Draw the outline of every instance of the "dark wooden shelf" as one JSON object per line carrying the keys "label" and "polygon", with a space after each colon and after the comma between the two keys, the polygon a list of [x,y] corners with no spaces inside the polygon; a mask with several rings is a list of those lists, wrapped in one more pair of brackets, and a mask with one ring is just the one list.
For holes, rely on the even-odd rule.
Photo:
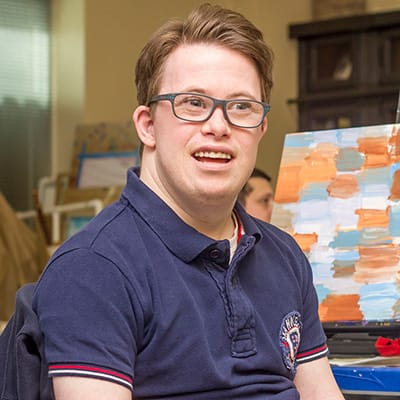
{"label": "dark wooden shelf", "polygon": [[328,96],[324,93],[319,93],[304,95],[298,98],[288,99],[287,102],[289,104],[312,103],[327,100],[335,101],[336,100],[350,100],[370,98],[374,98],[382,96],[393,95],[398,96],[400,88],[399,86],[393,86],[389,87],[379,87],[371,89],[354,89],[346,91],[331,91]]}
{"label": "dark wooden shelf", "polygon": [[289,38],[303,39],[321,35],[325,36],[330,34],[345,33],[372,30],[379,28],[399,27],[400,15],[400,11],[391,11],[393,12],[388,12],[372,14],[364,14],[334,19],[329,19],[297,24],[291,24],[289,27]]}
{"label": "dark wooden shelf", "polygon": [[298,67],[298,98],[286,100],[288,104],[296,106],[298,111],[298,130],[307,130],[328,129],[355,126],[372,125],[394,122],[394,118],[400,86],[400,11],[373,14],[366,14],[332,20],[324,20],[307,23],[289,25],[289,37],[297,40],[299,52]]}

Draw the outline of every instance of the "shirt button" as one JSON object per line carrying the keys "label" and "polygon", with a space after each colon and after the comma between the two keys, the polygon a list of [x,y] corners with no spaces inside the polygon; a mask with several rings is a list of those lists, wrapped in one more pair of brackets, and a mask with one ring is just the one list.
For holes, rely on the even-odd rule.
{"label": "shirt button", "polygon": [[213,249],[209,252],[209,256],[213,259],[216,259],[220,257],[221,253],[222,252],[218,249]]}

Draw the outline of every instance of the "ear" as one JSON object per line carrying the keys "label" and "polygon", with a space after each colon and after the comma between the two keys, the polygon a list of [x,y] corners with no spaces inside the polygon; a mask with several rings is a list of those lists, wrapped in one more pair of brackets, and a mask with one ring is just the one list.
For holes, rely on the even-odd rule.
{"label": "ear", "polygon": [[135,125],[138,136],[142,143],[146,146],[151,147],[155,147],[155,143],[154,126],[151,112],[149,107],[143,105],[139,105],[135,110],[133,114],[133,121]]}
{"label": "ear", "polygon": [[264,119],[264,120],[261,126],[262,134],[263,137],[266,133],[268,128],[268,120],[267,115]]}

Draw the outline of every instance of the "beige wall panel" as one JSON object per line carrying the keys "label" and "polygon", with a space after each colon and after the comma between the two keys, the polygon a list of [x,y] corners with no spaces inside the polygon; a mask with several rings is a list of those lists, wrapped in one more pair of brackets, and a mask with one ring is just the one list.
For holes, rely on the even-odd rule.
{"label": "beige wall panel", "polygon": [[121,0],[86,0],[87,7],[86,20],[86,89],[85,122],[112,121],[121,121],[129,119],[136,104],[136,91],[134,87],[134,68],[138,54],[144,44],[156,28],[162,24],[167,18],[178,17],[184,17],[200,1],[143,1]]}
{"label": "beige wall panel", "polygon": [[[156,0],[150,1],[128,0],[52,0],[53,8],[53,120],[53,171],[58,172],[69,168],[73,134],[76,124],[83,122],[122,121],[130,119],[136,103],[136,93],[133,82],[134,65],[140,50],[153,31],[168,18],[176,17],[183,18],[195,5],[202,4],[202,0]],[[279,4],[274,0],[221,0],[212,2],[237,10],[254,22],[263,32],[267,42],[275,52],[274,85],[272,94],[268,133],[262,141],[257,164],[271,174],[275,181],[278,172],[283,142],[285,133],[296,131],[297,119],[296,105],[287,105],[287,99],[297,97],[297,41],[288,39],[288,24],[311,21],[312,0],[280,0]],[[400,8],[399,0],[367,0],[367,7],[369,12],[379,12]]]}
{"label": "beige wall panel", "polygon": [[[74,127],[79,123],[89,123],[123,121],[130,119],[132,112],[136,105],[136,93],[133,82],[133,73],[136,60],[143,45],[156,28],[168,18],[184,18],[195,5],[202,4],[202,0],[156,0],[151,2],[132,0],[52,0],[57,6],[53,16],[58,52],[55,63],[55,98],[56,102],[54,130],[55,134],[54,148],[56,171],[63,171],[69,168]],[[275,52],[275,65],[274,72],[275,82],[271,102],[272,109],[269,115],[269,130],[261,145],[257,164],[275,178],[278,171],[284,135],[295,130],[296,124],[296,108],[288,105],[286,100],[297,96],[297,42],[288,39],[288,23],[309,21],[311,14],[311,0],[281,0],[278,5],[274,0],[253,0],[246,2],[235,0],[211,1],[233,9],[242,13],[259,27],[263,31],[266,40]]]}
{"label": "beige wall panel", "polygon": [[70,165],[75,126],[83,119],[84,107],[84,56],[84,2],[80,0],[53,0],[51,22],[52,29],[51,50],[52,75],[51,80],[52,104],[51,131],[52,145],[52,174],[55,175],[60,172],[68,171]]}
{"label": "beige wall panel", "polygon": [[[147,2],[127,0],[86,0],[86,92],[84,122],[113,121],[121,121],[129,118],[136,103],[136,95],[133,83],[133,71],[136,60],[142,46],[155,29],[168,18],[177,17],[184,18],[191,9],[202,1],[175,0],[167,1],[161,0],[151,1],[151,8]],[[301,22],[309,20],[311,13],[310,0],[281,0],[278,7],[274,0],[254,0],[246,2],[235,0],[227,0],[213,2],[239,11],[256,24],[263,32],[267,41],[275,52],[275,85],[271,99],[272,110],[269,116],[270,128],[261,146],[257,164],[275,177],[278,170],[284,134],[294,130],[296,126],[296,109],[287,105],[287,99],[295,97],[297,93],[297,43],[288,39],[288,24],[292,22]]]}

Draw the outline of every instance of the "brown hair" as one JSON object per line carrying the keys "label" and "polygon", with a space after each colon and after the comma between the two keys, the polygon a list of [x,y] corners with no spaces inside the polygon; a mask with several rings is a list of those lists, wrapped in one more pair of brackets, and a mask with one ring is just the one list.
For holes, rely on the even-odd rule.
{"label": "brown hair", "polygon": [[135,68],[135,81],[137,89],[137,98],[140,105],[147,105],[150,98],[158,93],[163,67],[168,56],[181,44],[204,43],[211,43],[220,45],[237,51],[253,60],[259,72],[262,94],[262,101],[269,102],[272,85],[272,74],[273,54],[270,48],[264,42],[262,32],[257,28],[241,14],[218,6],[205,3],[192,11],[185,21],[171,20],[156,31],[141,51]]}
{"label": "brown hair", "polygon": [[272,181],[271,177],[265,172],[255,167],[252,173],[248,179],[248,180],[240,192],[238,196],[238,201],[242,203],[242,205],[245,205],[247,196],[255,189],[251,186],[249,182],[250,178],[257,177],[262,178],[271,183]]}

